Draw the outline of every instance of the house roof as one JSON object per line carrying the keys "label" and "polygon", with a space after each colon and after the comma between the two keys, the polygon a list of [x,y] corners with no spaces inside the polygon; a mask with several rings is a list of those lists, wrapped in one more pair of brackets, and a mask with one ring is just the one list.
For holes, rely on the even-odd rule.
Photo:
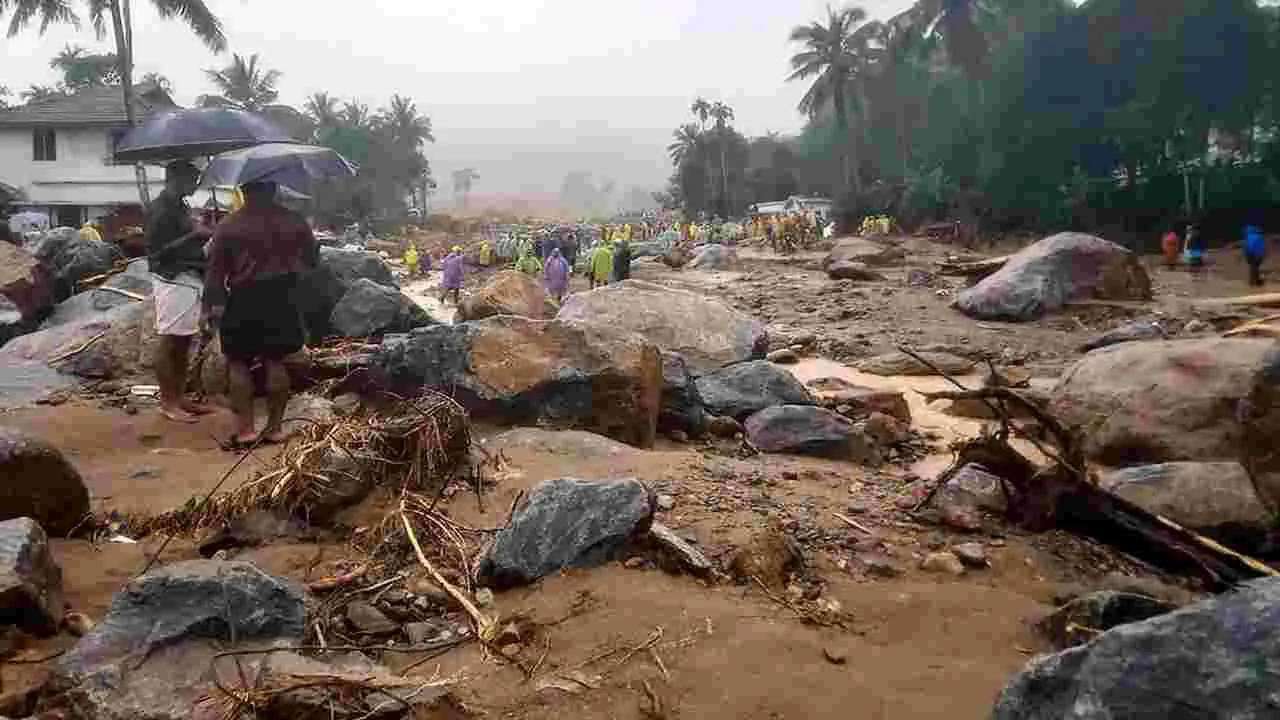
{"label": "house roof", "polygon": [[[0,111],[0,126],[41,126],[128,125],[120,86],[97,86],[83,89],[69,95],[53,97]],[[135,112],[140,118],[160,109],[175,107],[175,103],[166,93],[155,88],[141,89],[135,100]]]}

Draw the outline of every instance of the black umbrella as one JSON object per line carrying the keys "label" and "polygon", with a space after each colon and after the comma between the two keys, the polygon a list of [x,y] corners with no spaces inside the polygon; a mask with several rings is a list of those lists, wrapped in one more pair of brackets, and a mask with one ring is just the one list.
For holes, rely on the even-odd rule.
{"label": "black umbrella", "polygon": [[166,162],[172,160],[205,157],[266,143],[295,141],[287,133],[270,120],[252,113],[228,108],[202,108],[198,109],[181,109],[158,112],[130,131],[121,139],[114,154],[116,160],[122,162]]}

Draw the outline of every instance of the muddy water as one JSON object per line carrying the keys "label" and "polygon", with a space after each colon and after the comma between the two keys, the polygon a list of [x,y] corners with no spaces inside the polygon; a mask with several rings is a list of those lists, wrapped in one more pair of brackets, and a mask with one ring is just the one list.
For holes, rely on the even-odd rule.
{"label": "muddy water", "polygon": [[427,277],[405,282],[402,286],[402,292],[430,314],[432,318],[441,323],[452,323],[455,315],[455,306],[440,302],[440,285],[441,277],[440,273],[429,273]]}

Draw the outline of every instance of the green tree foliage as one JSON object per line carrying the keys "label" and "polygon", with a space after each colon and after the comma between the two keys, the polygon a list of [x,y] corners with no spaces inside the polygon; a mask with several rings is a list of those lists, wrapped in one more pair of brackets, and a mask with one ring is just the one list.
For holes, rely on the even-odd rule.
{"label": "green tree foliage", "polygon": [[282,75],[279,70],[268,68],[260,64],[258,54],[254,53],[246,58],[238,54],[233,54],[232,62],[221,69],[209,69],[205,71],[206,77],[215,86],[216,94],[202,95],[196,103],[203,107],[228,107],[256,112],[275,102],[279,95],[277,85]]}

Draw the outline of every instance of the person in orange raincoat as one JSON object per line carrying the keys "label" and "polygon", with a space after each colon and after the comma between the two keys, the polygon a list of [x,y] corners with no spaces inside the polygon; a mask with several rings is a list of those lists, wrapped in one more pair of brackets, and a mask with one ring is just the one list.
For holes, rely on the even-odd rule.
{"label": "person in orange raincoat", "polygon": [[1168,232],[1162,237],[1161,245],[1166,267],[1171,268],[1176,267],[1180,253],[1181,245],[1175,226],[1170,228]]}

